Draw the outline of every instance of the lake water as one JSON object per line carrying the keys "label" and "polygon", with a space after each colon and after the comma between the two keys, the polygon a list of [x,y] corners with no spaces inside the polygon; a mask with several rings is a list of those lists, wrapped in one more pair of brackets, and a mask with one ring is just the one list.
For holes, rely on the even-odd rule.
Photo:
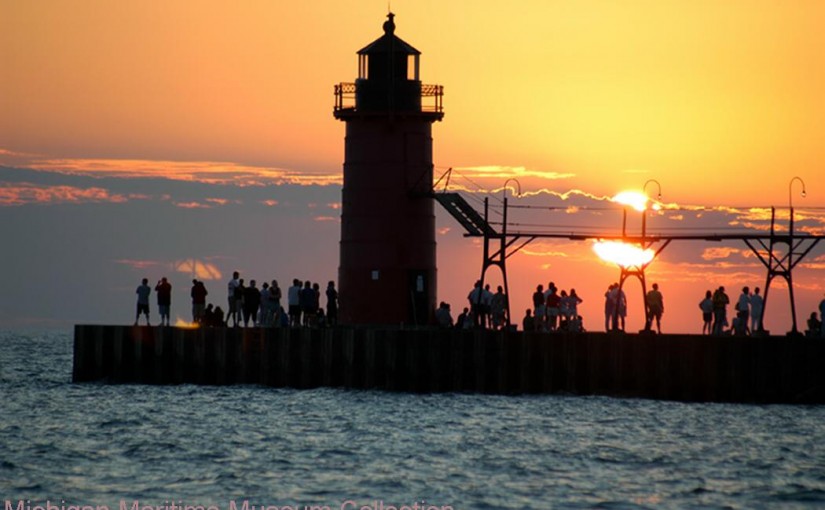
{"label": "lake water", "polygon": [[558,396],[513,397],[467,394],[424,395],[330,389],[295,390],[248,386],[220,387],[71,384],[72,336],[70,332],[0,333],[0,493],[6,510],[75,510],[74,506],[103,506],[113,509],[178,510],[177,505],[212,507],[221,510],[301,509],[359,510],[430,509],[669,508],[825,508],[825,406],[760,406]]}

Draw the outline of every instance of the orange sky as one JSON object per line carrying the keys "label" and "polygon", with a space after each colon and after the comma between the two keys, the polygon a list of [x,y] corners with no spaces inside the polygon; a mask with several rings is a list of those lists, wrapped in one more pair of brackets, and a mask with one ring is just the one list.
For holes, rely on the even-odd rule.
{"label": "orange sky", "polygon": [[[436,126],[436,164],[442,167],[499,165],[575,175],[559,185],[610,194],[651,177],[661,180],[666,196],[681,202],[785,203],[784,195],[775,193],[795,174],[807,179],[811,200],[825,195],[818,179],[825,156],[825,33],[825,3],[817,1],[670,1],[592,2],[520,1],[505,9],[499,1],[396,1],[398,35],[421,50],[423,81],[445,85],[446,121]],[[340,167],[342,126],[331,117],[333,83],[352,80],[356,73],[355,51],[378,35],[387,2],[317,2],[255,1],[232,4],[217,1],[1,1],[0,58],[2,62],[0,144],[6,149],[57,157],[227,161],[327,173]]]}
{"label": "orange sky", "polygon": [[[492,189],[517,174],[524,191],[578,189],[604,197],[656,178],[666,202],[708,205],[787,205],[789,180],[797,174],[807,183],[807,206],[825,205],[825,30],[825,1],[519,1],[505,6],[501,1],[394,1],[397,35],[422,51],[422,81],[445,86],[445,119],[434,126],[436,175],[450,167],[483,169],[495,176],[477,180]],[[0,0],[0,164],[50,168],[140,170],[182,178],[251,181],[299,182],[304,173],[317,175],[307,183],[334,182],[343,160],[343,124],[332,117],[333,84],[356,78],[356,51],[380,35],[388,3],[384,0],[351,2],[217,1]],[[518,262],[533,270],[559,261],[524,262]]]}

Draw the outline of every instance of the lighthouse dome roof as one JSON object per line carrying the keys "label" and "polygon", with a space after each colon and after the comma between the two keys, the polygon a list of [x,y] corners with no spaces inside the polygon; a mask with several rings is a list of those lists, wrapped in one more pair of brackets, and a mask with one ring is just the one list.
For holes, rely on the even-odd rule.
{"label": "lighthouse dome roof", "polygon": [[357,52],[360,55],[364,55],[382,53],[399,53],[411,55],[419,55],[422,53],[398,37],[394,35],[395,25],[393,20],[394,14],[389,12],[387,21],[384,22],[383,27],[385,33],[380,37]]}

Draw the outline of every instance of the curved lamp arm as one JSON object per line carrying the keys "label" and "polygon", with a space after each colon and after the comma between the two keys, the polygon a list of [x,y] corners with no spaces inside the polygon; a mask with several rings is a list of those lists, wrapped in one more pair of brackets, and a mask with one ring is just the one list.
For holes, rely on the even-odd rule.
{"label": "curved lamp arm", "polygon": [[789,183],[788,189],[789,205],[789,209],[793,209],[792,200],[792,186],[795,181],[799,181],[802,186],[801,197],[804,198],[806,197],[806,189],[804,181],[800,177],[794,176]]}

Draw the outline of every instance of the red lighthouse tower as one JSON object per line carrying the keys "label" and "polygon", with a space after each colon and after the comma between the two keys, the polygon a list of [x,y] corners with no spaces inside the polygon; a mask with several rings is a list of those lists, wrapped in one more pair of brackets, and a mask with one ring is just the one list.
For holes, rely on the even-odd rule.
{"label": "red lighthouse tower", "polygon": [[442,86],[423,85],[419,79],[419,51],[394,35],[394,16],[391,12],[383,26],[384,34],[358,52],[358,79],[354,83],[342,83],[335,87],[336,103],[333,115],[346,123],[345,153],[343,176],[339,280],[340,302],[339,318],[342,324],[428,324],[434,311],[436,295],[436,252],[434,202],[431,196],[433,175],[431,123],[442,120]]}

